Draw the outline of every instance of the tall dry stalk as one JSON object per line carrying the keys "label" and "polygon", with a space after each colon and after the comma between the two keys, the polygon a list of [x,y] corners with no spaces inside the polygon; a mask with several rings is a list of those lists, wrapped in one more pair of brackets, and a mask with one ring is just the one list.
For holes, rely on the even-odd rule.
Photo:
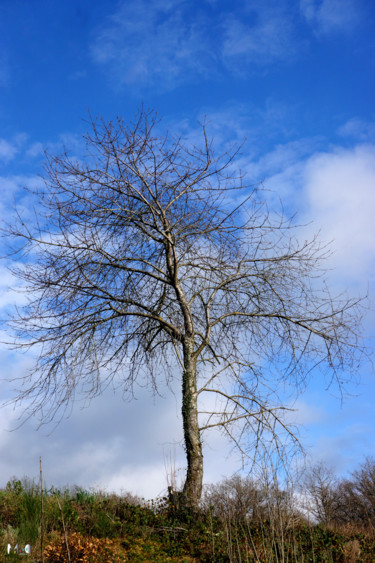
{"label": "tall dry stalk", "polygon": [[64,533],[64,537],[67,553],[67,558],[69,563],[71,563],[71,559],[70,554],[69,545],[67,532],[64,517],[62,507],[59,499],[54,487],[53,486],[53,491],[60,511],[63,528]]}
{"label": "tall dry stalk", "polygon": [[41,502],[41,553],[41,559],[42,563],[45,561],[44,556],[43,544],[44,542],[44,500],[43,481],[42,462],[42,458],[40,455],[40,480]]}

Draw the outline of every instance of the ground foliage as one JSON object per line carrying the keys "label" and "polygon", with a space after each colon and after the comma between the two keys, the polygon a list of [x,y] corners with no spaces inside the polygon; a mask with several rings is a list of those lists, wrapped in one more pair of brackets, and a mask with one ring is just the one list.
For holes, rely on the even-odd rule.
{"label": "ground foliage", "polygon": [[[53,489],[44,492],[44,561],[52,563],[112,563],[129,561],[184,562],[305,562],[374,562],[375,538],[373,526],[363,527],[349,523],[339,526],[311,523],[290,505],[290,493],[268,489],[268,495],[263,485],[258,485],[249,479],[242,480],[236,477],[208,489],[200,511],[193,511],[174,504],[167,498],[146,501],[127,495],[118,496],[76,488],[57,491]],[[41,524],[41,501],[39,488],[32,481],[12,479],[0,493],[0,561],[28,560],[37,563],[42,561],[40,544]],[[23,545],[30,542],[32,549],[31,556],[6,555],[7,543]]]}

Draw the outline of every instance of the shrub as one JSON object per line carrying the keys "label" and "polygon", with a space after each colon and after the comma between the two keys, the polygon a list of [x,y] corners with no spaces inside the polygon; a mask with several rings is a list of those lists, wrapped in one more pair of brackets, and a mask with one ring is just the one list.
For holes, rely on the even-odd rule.
{"label": "shrub", "polygon": [[[76,532],[72,532],[68,537],[68,549],[64,538],[61,534],[53,541],[46,546],[44,550],[44,556],[49,563],[64,563],[70,559],[71,563],[112,563],[115,561],[112,547],[113,543],[107,539],[99,539],[88,536],[84,536]],[[69,548],[69,557],[68,555]]]}

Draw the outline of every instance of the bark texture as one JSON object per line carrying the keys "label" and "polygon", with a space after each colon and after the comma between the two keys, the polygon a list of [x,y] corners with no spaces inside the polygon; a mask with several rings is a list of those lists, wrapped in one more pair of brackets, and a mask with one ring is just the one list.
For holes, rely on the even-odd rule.
{"label": "bark texture", "polygon": [[184,369],[182,379],[182,412],[184,439],[187,461],[187,470],[186,479],[183,492],[188,504],[197,505],[202,493],[203,471],[203,458],[202,447],[198,417],[198,404],[196,364],[194,357],[194,343],[193,339],[187,339],[184,343]]}

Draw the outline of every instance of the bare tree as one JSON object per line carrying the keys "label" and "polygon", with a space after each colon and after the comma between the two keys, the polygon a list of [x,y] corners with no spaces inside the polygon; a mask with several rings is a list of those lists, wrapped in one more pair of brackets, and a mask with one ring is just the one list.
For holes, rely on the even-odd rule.
{"label": "bare tree", "polygon": [[337,517],[338,505],[338,498],[337,491],[338,483],[333,471],[330,467],[321,462],[308,469],[304,481],[304,490],[309,495],[307,508],[312,514],[317,521],[326,525],[333,523]]}
{"label": "bare tree", "polygon": [[370,457],[365,459],[358,470],[353,472],[351,478],[344,479],[339,482],[335,492],[336,498],[336,510],[334,516],[334,522],[338,524],[352,524],[358,526],[363,529],[374,529],[375,525],[375,463],[374,459]]}
{"label": "bare tree", "polygon": [[[182,495],[192,504],[197,504],[201,495],[203,473],[202,432],[219,426],[246,454],[264,436],[275,440],[287,427],[283,411],[273,394],[277,378],[291,378],[299,386],[314,368],[328,369],[333,379],[353,367],[357,350],[358,302],[341,297],[333,299],[319,277],[319,266],[325,252],[316,240],[298,242],[291,223],[268,212],[258,189],[245,186],[240,175],[234,172],[236,150],[216,156],[203,126],[202,147],[166,134],[158,135],[159,125],[155,115],[141,110],[134,123],[94,121],[86,138],[86,158],[78,160],[67,155],[47,156],[44,188],[33,194],[38,199],[34,220],[26,223],[21,212],[8,230],[20,258],[13,271],[24,284],[30,302],[13,317],[17,346],[36,349],[39,359],[19,390],[16,400],[28,399],[30,411],[49,420],[74,399],[77,392],[96,397],[110,381],[122,386],[123,392],[131,394],[136,379],[144,376],[156,391],[161,370],[165,379],[180,377],[182,385],[182,417],[188,471]],[[246,445],[245,437],[255,438]]]}
{"label": "bare tree", "polygon": [[359,470],[353,472],[353,476],[352,480],[354,485],[354,490],[358,499],[361,499],[358,503],[362,510],[362,521],[373,528],[374,528],[375,522],[375,462],[374,458],[368,457],[361,465]]}

